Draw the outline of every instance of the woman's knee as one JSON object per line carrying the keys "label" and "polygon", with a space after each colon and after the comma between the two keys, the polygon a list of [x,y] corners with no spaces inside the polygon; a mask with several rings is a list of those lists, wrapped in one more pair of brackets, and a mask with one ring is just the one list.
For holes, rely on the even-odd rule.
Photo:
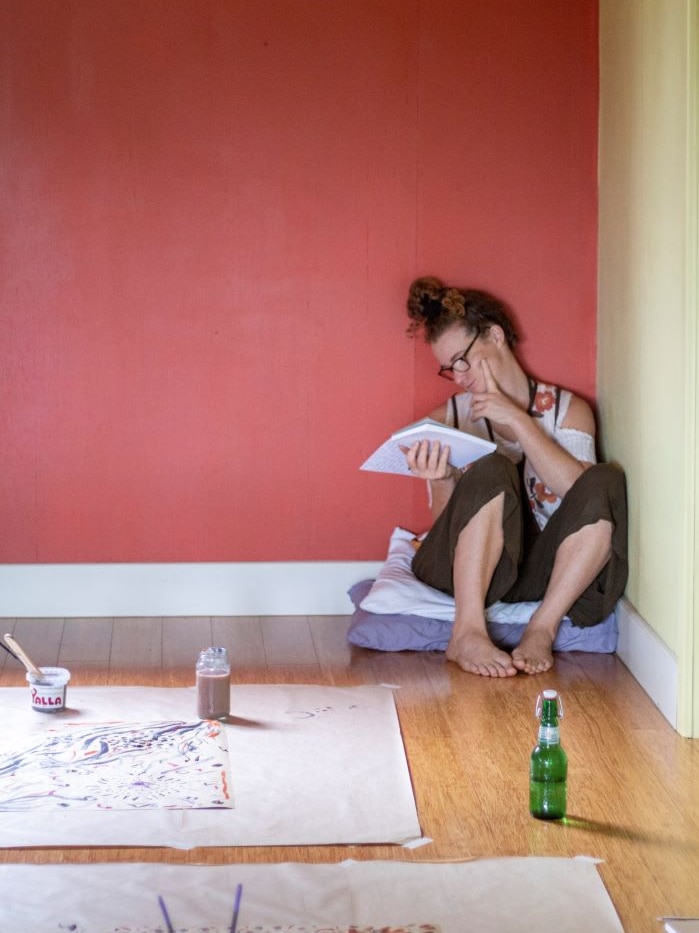
{"label": "woman's knee", "polygon": [[502,454],[495,452],[474,462],[466,469],[457,485],[471,488],[476,487],[490,489],[496,494],[507,488],[518,489],[519,483],[517,469],[510,459]]}
{"label": "woman's knee", "polygon": [[517,507],[520,500],[519,480],[516,468],[506,457],[496,453],[482,458],[471,465],[464,473],[456,485],[445,511],[449,516],[449,524],[463,528],[482,508],[502,494],[508,503],[507,512]]}
{"label": "woman's knee", "polygon": [[611,488],[625,488],[625,475],[623,470],[618,464],[611,462],[594,464],[585,471],[595,477],[596,481]]}
{"label": "woman's knee", "polygon": [[616,499],[620,497],[625,497],[625,476],[620,467],[612,463],[599,463],[588,467],[580,476],[572,488],[583,490],[586,497],[595,496],[600,496],[606,499]]}
{"label": "woman's knee", "polygon": [[575,510],[585,516],[587,523],[605,518],[615,524],[626,519],[626,485],[624,472],[614,463],[601,463],[589,467],[580,476],[565,498],[575,505]]}
{"label": "woman's knee", "polygon": [[508,523],[514,519],[518,528],[520,524],[521,500],[518,471],[509,459],[499,454],[492,454],[474,463],[464,474],[458,483],[450,499],[444,514],[444,521],[448,524],[452,547],[456,546],[456,541],[461,532],[471,520],[485,511],[490,513],[491,519],[499,524]]}

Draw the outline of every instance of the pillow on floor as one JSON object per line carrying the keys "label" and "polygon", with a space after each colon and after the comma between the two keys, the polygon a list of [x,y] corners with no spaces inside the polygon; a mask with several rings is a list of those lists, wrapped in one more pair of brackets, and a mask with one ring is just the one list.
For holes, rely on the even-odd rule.
{"label": "pillow on floor", "polygon": [[[454,598],[419,581],[412,572],[411,563],[414,552],[411,542],[414,536],[404,529],[396,528],[391,537],[388,556],[376,580],[361,581],[350,588],[349,595],[355,608],[348,636],[350,642],[361,647],[387,651],[414,650],[445,650],[450,637],[454,615]],[[616,650],[618,631],[616,617],[612,614],[600,624],[586,628],[575,627],[567,617],[562,621],[553,650],[612,653]],[[499,602],[488,608],[486,615],[490,638],[503,649],[510,650],[519,643],[523,628],[539,603],[533,602],[508,604]]]}
{"label": "pillow on floor", "polygon": [[[381,613],[407,613],[452,622],[454,618],[454,598],[418,580],[412,572],[412,561],[415,551],[412,542],[416,536],[402,528],[396,528],[391,536],[387,558],[371,588],[361,602],[361,608],[370,612]],[[527,623],[538,603],[533,602],[514,603],[510,604],[498,602],[488,609],[488,617],[502,622]]]}
{"label": "pillow on floor", "polygon": [[[355,608],[348,633],[349,642],[360,647],[384,651],[414,650],[419,651],[435,650],[444,651],[450,638],[453,622],[424,616],[402,613],[376,613],[362,609],[362,603],[375,581],[369,579],[354,584],[348,592]],[[579,651],[599,653],[614,653],[617,644],[618,630],[615,614],[611,614],[607,619],[595,626],[584,628],[575,627],[567,617],[562,622],[553,646],[555,651]],[[494,643],[506,650],[511,650],[519,643],[525,622],[516,623],[489,619],[487,625],[489,634]]]}

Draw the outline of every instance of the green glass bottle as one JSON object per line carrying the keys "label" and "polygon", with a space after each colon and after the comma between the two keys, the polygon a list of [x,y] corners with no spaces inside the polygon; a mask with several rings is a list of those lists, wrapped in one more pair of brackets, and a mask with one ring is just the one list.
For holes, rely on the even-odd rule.
{"label": "green glass bottle", "polygon": [[559,718],[563,718],[563,706],[556,690],[544,690],[537,700],[536,713],[540,721],[537,744],[532,752],[530,762],[530,812],[535,818],[545,820],[557,820],[563,818],[566,812],[567,782],[567,756],[560,744]]}

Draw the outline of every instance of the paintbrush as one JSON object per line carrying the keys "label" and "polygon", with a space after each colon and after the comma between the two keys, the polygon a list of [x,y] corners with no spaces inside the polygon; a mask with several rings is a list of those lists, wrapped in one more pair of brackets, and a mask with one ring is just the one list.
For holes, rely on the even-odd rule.
{"label": "paintbrush", "polygon": [[176,933],[173,926],[166,906],[163,897],[159,895],[158,897],[158,901],[163,917],[165,921],[168,933]]}
{"label": "paintbrush", "polygon": [[40,682],[44,682],[45,676],[41,670],[32,660],[11,634],[7,633],[3,638],[15,656],[25,667],[29,673]]}
{"label": "paintbrush", "polygon": [[8,653],[14,660],[19,661],[19,659],[10,648],[6,646],[2,640],[0,640],[0,647]]}
{"label": "paintbrush", "polygon": [[242,891],[242,884],[238,884],[236,890],[234,905],[233,915],[229,931],[229,933],[236,933],[239,913]]}

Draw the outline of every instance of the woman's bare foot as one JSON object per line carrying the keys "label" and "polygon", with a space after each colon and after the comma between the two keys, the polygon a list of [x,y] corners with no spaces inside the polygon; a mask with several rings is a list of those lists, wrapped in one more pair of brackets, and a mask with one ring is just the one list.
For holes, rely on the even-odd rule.
{"label": "woman's bare foot", "polygon": [[464,671],[483,676],[498,677],[507,677],[516,675],[517,671],[509,654],[497,648],[484,633],[470,633],[452,639],[447,648],[446,655],[447,659],[456,662]]}
{"label": "woman's bare foot", "polygon": [[517,670],[530,674],[538,674],[549,670],[553,665],[552,643],[554,639],[549,632],[541,629],[533,629],[528,626],[519,644],[512,652],[512,662]]}

